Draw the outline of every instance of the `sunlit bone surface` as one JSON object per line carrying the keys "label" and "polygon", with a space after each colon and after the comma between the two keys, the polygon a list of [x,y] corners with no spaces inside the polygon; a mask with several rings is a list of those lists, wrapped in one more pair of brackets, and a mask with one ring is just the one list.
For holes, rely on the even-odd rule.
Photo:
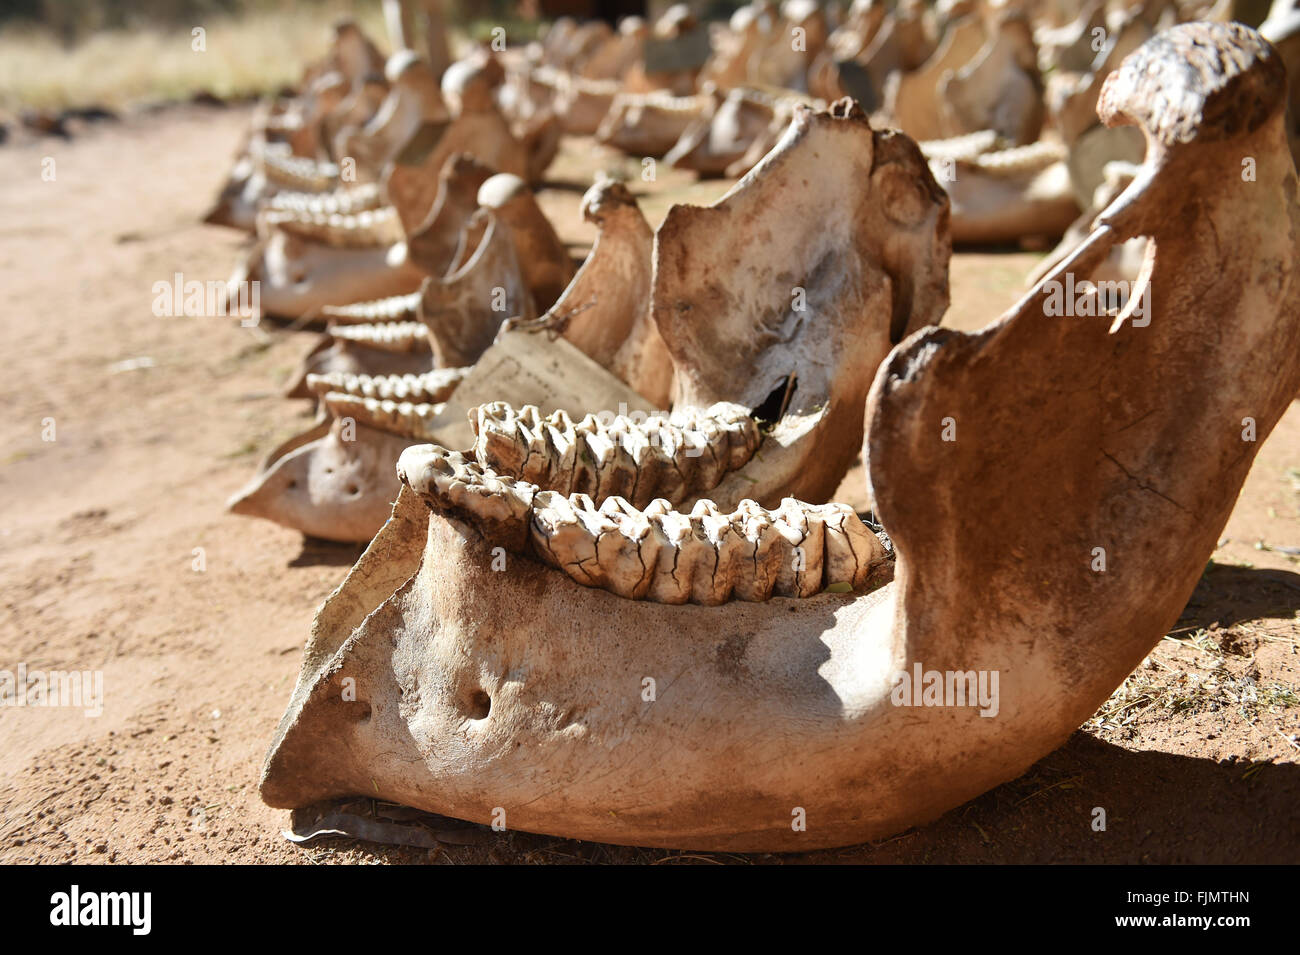
{"label": "sunlit bone surface", "polygon": [[[1065,269],[1086,270],[1116,242],[1144,232],[1152,237],[1150,321],[1048,317],[1042,285],[994,325],[975,335],[933,328],[909,337],[877,374],[870,401],[870,476],[880,515],[897,548],[896,580],[875,592],[711,606],[666,606],[587,588],[524,554],[504,550],[506,566],[470,526],[429,512],[425,499],[405,490],[389,523],[316,619],[299,682],[268,756],[260,792],[272,806],[301,806],[323,798],[362,793],[484,823],[500,816],[511,829],[619,843],[721,850],[803,850],[875,839],[927,821],[1021,772],[1067,739],[1173,624],[1201,575],[1258,448],[1300,385],[1300,307],[1296,275],[1296,180],[1283,129],[1285,75],[1275,55],[1242,26],[1196,24],[1175,28],[1145,45],[1107,85],[1099,109],[1108,122],[1137,122],[1149,135],[1148,163]],[[913,667],[999,676],[998,693],[984,705],[902,706],[895,676]],[[1243,150],[1258,158],[1258,181],[1244,184],[1237,173]],[[1108,553],[1107,573],[1091,570],[1096,546]],[[1243,442],[1242,417],[1255,420],[1258,441]],[[940,439],[945,416],[956,420],[956,441]],[[1207,231],[1235,240],[1206,245]]]}

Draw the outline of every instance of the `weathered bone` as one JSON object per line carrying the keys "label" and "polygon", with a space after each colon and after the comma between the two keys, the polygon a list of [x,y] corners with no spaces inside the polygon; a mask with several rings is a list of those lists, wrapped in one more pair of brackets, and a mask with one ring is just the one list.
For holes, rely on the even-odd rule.
{"label": "weathered bone", "polygon": [[935,53],[918,69],[912,72],[896,74],[885,86],[885,110],[904,132],[918,140],[934,140],[948,137],[950,133],[942,122],[943,101],[938,94],[939,84],[947,74],[956,72],[973,59],[984,46],[986,33],[978,17],[968,16],[950,23]]}
{"label": "weathered bone", "polygon": [[508,230],[525,283],[536,308],[548,307],[556,301],[572,279],[575,271],[567,249],[538,205],[532,191],[520,177],[507,174],[498,174],[485,181],[478,191],[477,198],[479,206],[492,212],[494,218]]}
{"label": "weathered bone", "polygon": [[693,122],[664,157],[666,163],[679,168],[691,169],[706,175],[720,175],[732,164],[743,158],[754,142],[767,130],[775,116],[775,98],[756,90],[733,89],[715,110]]}
{"label": "weathered bone", "polygon": [[269,208],[260,215],[259,231],[265,234],[270,230],[275,229],[308,242],[314,242],[339,249],[362,249],[388,246],[405,238],[395,211],[391,206],[354,213],[318,213],[304,210]]}
{"label": "weathered bone", "polygon": [[[407,445],[413,440],[429,441],[438,437],[431,428],[442,410],[442,404],[373,398],[327,391],[322,398],[322,403],[332,417],[339,419],[350,419],[378,433],[402,438]],[[374,525],[360,533],[373,535]],[[386,440],[385,446],[395,447]]]}
{"label": "weathered bone", "polygon": [[478,529],[487,544],[530,556],[564,572],[582,586],[600,588],[625,598],[671,604],[719,605],[730,600],[765,601],[775,596],[807,598],[831,586],[863,587],[888,559],[883,546],[846,504],[808,505],[788,498],[773,512],[745,500],[731,513],[723,513],[709,501],[700,501],[689,514],[674,511],[668,501],[658,498],[641,510],[616,494],[605,494],[599,507],[587,493],[562,494],[498,473],[474,459],[430,444],[407,449],[398,463],[398,477],[432,508]]}
{"label": "weathered bone", "polygon": [[418,316],[427,328],[437,367],[460,367],[472,365],[492,341],[502,323],[511,317],[530,318],[534,315],[532,303],[508,228],[496,219],[490,210],[480,208],[467,226],[467,232],[480,231],[481,237],[465,263],[442,279],[431,277],[424,280]]}
{"label": "weathered bone", "polygon": [[267,198],[265,207],[272,212],[291,212],[310,216],[348,215],[378,209],[385,205],[385,199],[377,183],[357,183],[325,193],[286,191],[280,191]]}
{"label": "weathered bone", "polygon": [[427,331],[420,322],[395,322],[376,325],[358,325],[330,326],[304,358],[285,390],[286,396],[292,398],[311,398],[313,393],[308,384],[310,376],[334,374],[373,376],[419,374],[429,370],[434,362]]}
{"label": "weathered bone", "polygon": [[595,134],[598,141],[634,156],[660,157],[667,153],[693,123],[713,109],[715,100],[709,95],[701,95],[676,97],[657,92],[653,93],[619,93],[611,103]]}
{"label": "weathered bone", "polygon": [[493,89],[501,77],[501,67],[493,58],[475,57],[452,65],[442,78],[443,93],[454,112],[454,119],[444,123],[426,123],[407,143],[386,169],[382,181],[392,202],[400,209],[408,230],[423,222],[433,209],[438,192],[441,173],[448,159],[459,153],[467,153],[496,172],[528,176],[528,152],[512,134],[508,123],[495,105]]}
{"label": "weathered bone", "polygon": [[276,227],[269,238],[256,247],[229,282],[230,295],[237,295],[242,281],[260,282],[260,303],[263,314],[294,318],[315,315],[324,305],[338,305],[379,299],[411,293],[419,288],[426,274],[408,260],[405,242],[399,241],[387,246],[341,247],[303,239]]}
{"label": "weathered bone", "polygon": [[[408,246],[411,259],[429,275],[442,276],[448,271],[457,248],[461,232],[478,207],[477,200],[478,189],[496,172],[467,153],[458,153],[448,157],[439,175],[437,189],[432,206],[422,220],[414,221],[404,216],[403,221],[408,231]],[[405,208],[411,213],[423,203],[422,199]]]}
{"label": "weathered bone", "polygon": [[1062,147],[1046,140],[1031,145],[984,153],[969,159],[932,161],[932,169],[945,186],[952,203],[952,242],[964,244],[1000,244],[1039,239],[1056,240],[1080,214]]}
{"label": "weathered bone", "polygon": [[344,127],[335,138],[335,156],[353,158],[359,167],[376,176],[424,123],[444,122],[448,117],[447,107],[442,98],[437,78],[424,58],[410,49],[396,51],[386,63],[384,72],[389,85],[386,97],[378,109],[363,126]]}
{"label": "weathered bone", "polygon": [[1004,14],[985,46],[971,61],[946,80],[940,80],[938,91],[941,102],[941,114],[948,136],[957,136],[992,128],[1011,143],[1021,145],[1033,143],[1040,134],[1045,114],[1042,85],[1036,63],[1036,53],[1028,21],[1020,15]]}
{"label": "weathered bone", "polygon": [[[1156,288],[1148,325],[1130,312],[1112,323],[1047,316],[1042,286],[989,328],[974,335],[934,328],[909,337],[877,374],[870,403],[870,476],[879,513],[898,548],[895,582],[869,594],[674,608],[591,589],[516,550],[505,566],[491,547],[493,505],[504,528],[519,518],[494,486],[447,503],[460,517],[429,516],[427,502],[405,487],[385,528],[316,618],[300,678],[266,761],[260,792],[269,805],[290,807],[358,792],[480,822],[505,816],[515,829],[617,843],[737,851],[805,850],[880,838],[929,820],[1021,772],[1065,741],[1162,638],[1196,586],[1260,444],[1242,441],[1240,418],[1249,413],[1263,440],[1300,386],[1300,364],[1277,360],[1300,350],[1296,180],[1283,129],[1285,74],[1277,57],[1248,27],[1191,23],[1149,41],[1106,85],[1099,110],[1108,122],[1140,122],[1149,137],[1148,162],[1064,270],[1089,268],[1117,241],[1146,232],[1158,248],[1143,279]],[[943,673],[1000,675],[996,697],[973,707],[965,695],[918,707],[897,695],[915,668]],[[637,520],[617,505],[594,517],[581,501],[587,532],[616,524],[612,543],[622,548]],[[1259,161],[1256,183],[1235,176],[1243,150]],[[591,568],[590,535],[563,557]],[[939,440],[941,415],[958,422],[957,441]],[[1108,552],[1108,573],[1089,569],[1096,545]],[[597,550],[595,566],[622,560]],[[1205,245],[1207,233],[1235,239]],[[808,826],[790,826],[799,809]]]}
{"label": "weathered bone", "polygon": [[605,367],[660,409],[669,406],[674,366],[649,310],[651,285],[653,233],[627,187],[615,181],[602,178],[583,197],[582,216],[600,230],[589,255],[559,299],[535,324],[560,334],[594,360]]}
{"label": "weathered bone", "polygon": [[948,203],[914,144],[899,133],[874,131],[852,101],[843,101],[824,114],[798,107],[792,125],[776,148],[736,187],[711,207],[674,206],[657,232],[652,314],[675,365],[674,404],[704,406],[731,400],[755,411],[795,375],[794,398],[765,443],[763,468],[723,482],[716,499],[728,505],[750,496],[768,506],[787,496],[815,502],[828,500],[859,451],[868,374],[898,341],[915,328],[938,321],[947,305]]}
{"label": "weathered bone", "polygon": [[727,474],[743,467],[757,452],[761,438],[747,408],[720,402],[707,409],[689,408],[675,410],[671,415],[640,421],[617,415],[609,424],[590,414],[576,423],[563,411],[541,416],[533,405],[516,410],[499,402],[477,408],[475,455],[479,464],[546,490],[588,494],[601,499],[615,494],[627,498],[634,506],[644,507],[658,497],[675,504],[710,492]]}
{"label": "weathered bone", "polygon": [[370,540],[375,528],[383,524],[393,500],[392,463],[410,443],[409,438],[367,427],[364,423],[341,416],[333,419],[326,435],[309,440],[275,460],[268,469],[255,476],[227,505],[232,513],[270,520],[313,537],[348,542]]}

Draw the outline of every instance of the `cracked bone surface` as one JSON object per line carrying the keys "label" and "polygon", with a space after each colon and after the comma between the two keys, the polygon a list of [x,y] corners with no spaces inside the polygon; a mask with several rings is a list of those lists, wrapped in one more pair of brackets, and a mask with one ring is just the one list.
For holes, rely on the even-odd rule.
{"label": "cracked bone surface", "polygon": [[[928,821],[1022,772],[1068,739],[1172,627],[1203,572],[1257,451],[1300,386],[1296,179],[1284,131],[1285,74],[1275,54],[1242,25],[1189,24],[1162,33],[1133,54],[1105,86],[1099,108],[1107,123],[1136,122],[1148,135],[1147,159],[1139,175],[1052,279],[1089,268],[1121,240],[1149,235],[1150,312],[1097,320],[1047,315],[1043,284],[982,332],[925,329],[903,341],[876,375],[868,407],[871,481],[879,517],[897,548],[895,579],[873,592],[672,607],[581,586],[559,570],[516,551],[500,557],[470,523],[436,513],[404,487],[389,522],[315,619],[300,677],[266,760],[260,793],[271,806],[292,807],[359,793],[485,824],[503,808],[511,829],[624,844],[738,851],[800,851],[879,838]],[[996,706],[895,706],[893,686],[915,663],[942,673],[999,675]],[[1257,181],[1241,182],[1242,153],[1257,158]],[[1092,547],[1108,553],[1108,573],[1090,570]],[[1257,443],[1241,440],[1245,414],[1258,424]],[[940,440],[943,416],[956,420],[956,441]],[[805,808],[807,830],[792,830],[792,808]]]}
{"label": "cracked bone surface", "polygon": [[587,258],[556,302],[536,322],[537,326],[548,328],[564,337],[659,408],[668,407],[673,373],[672,360],[650,315],[653,232],[627,186],[613,180],[601,179],[584,194],[581,207],[584,219],[596,225],[599,232]]}
{"label": "cracked bone surface", "polygon": [[762,467],[729,476],[715,493],[728,504],[750,497],[769,507],[787,496],[818,503],[830,498],[861,447],[864,403],[871,376],[892,347],[914,329],[937,322],[948,305],[948,199],[931,175],[916,144],[899,132],[874,130],[852,100],[842,100],[823,113],[797,106],[791,126],[776,147],[727,194],[710,207],[673,206],[656,234],[652,315],[675,365],[674,405],[703,407],[730,400],[757,412],[795,377],[786,414],[763,410],[775,424],[764,443]]}
{"label": "cracked bone surface", "polygon": [[756,454],[762,436],[746,408],[721,402],[706,409],[686,408],[639,422],[619,415],[607,424],[591,413],[577,423],[563,410],[542,416],[534,405],[515,409],[500,401],[479,407],[475,414],[475,455],[479,464],[547,490],[587,494],[600,498],[616,495],[628,498],[633,506],[644,507],[659,497],[674,505],[714,489],[727,474],[744,466]]}
{"label": "cracked bone surface", "polygon": [[616,494],[604,494],[600,506],[589,494],[538,490],[536,485],[494,472],[476,459],[432,445],[420,445],[404,451],[397,468],[400,480],[435,510],[475,528],[489,546],[502,546],[555,567],[583,586],[601,588],[621,597],[662,603],[718,605],[731,600],[764,601],[774,597],[809,597],[829,587],[863,587],[873,575],[882,576],[888,559],[883,545],[846,504],[809,505],[789,498],[771,512],[746,499],[729,514],[704,499],[688,513],[675,511],[667,500],[657,498],[641,509]]}

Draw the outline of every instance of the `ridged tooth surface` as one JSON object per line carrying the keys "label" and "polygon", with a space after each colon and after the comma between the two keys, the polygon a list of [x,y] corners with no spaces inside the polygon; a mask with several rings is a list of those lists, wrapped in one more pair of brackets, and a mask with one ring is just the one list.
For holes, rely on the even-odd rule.
{"label": "ridged tooth surface", "polygon": [[391,322],[391,323],[347,325],[328,325],[328,333],[335,339],[355,342],[376,348],[398,352],[431,351],[426,327],[421,322]]}
{"label": "ridged tooth surface", "polygon": [[608,425],[590,413],[576,424],[563,410],[542,416],[534,405],[515,409],[500,401],[478,407],[475,417],[477,458],[498,473],[514,475],[548,490],[589,494],[599,500],[618,495],[641,508],[657,497],[675,503],[714,488],[727,473],[744,466],[756,452],[761,439],[756,423],[742,406],[722,402],[705,409],[689,408],[639,422],[627,416],[618,416]]}
{"label": "ridged tooth surface", "polygon": [[445,402],[468,373],[470,368],[436,369],[422,374],[386,375],[369,375],[337,372],[307,375],[307,388],[320,397],[330,392],[351,396],[403,402],[430,404]]}
{"label": "ridged tooth surface", "polygon": [[340,166],[330,163],[267,151],[261,155],[261,164],[268,181],[279,186],[320,193],[329,190],[340,180]]}
{"label": "ridged tooth surface", "polygon": [[774,596],[809,597],[833,585],[861,586],[887,558],[884,546],[846,504],[809,505],[787,498],[772,512],[746,500],[730,513],[722,513],[711,501],[699,500],[688,515],[674,510],[667,500],[657,499],[641,510],[617,495],[597,506],[589,494],[540,490],[534,483],[501,476],[469,456],[434,446],[408,448],[398,465],[399,476],[435,508],[477,527],[489,541],[532,555],[564,572],[579,584],[604,589],[623,597],[673,604],[717,605],[732,599],[761,602]]}
{"label": "ridged tooth surface", "polygon": [[437,438],[430,427],[442,411],[445,405],[373,398],[328,391],[322,395],[323,403],[335,418],[350,417],[361,424],[394,434],[426,441]]}
{"label": "ridged tooth surface", "polygon": [[363,183],[344,188],[334,189],[328,192],[281,191],[271,196],[268,205],[268,209],[314,215],[349,214],[379,208],[385,204],[384,196],[377,183]]}
{"label": "ridged tooth surface", "polygon": [[324,214],[298,210],[267,210],[263,216],[268,225],[309,240],[341,248],[357,248],[383,246],[400,240],[404,235],[394,207],[381,207],[352,214],[332,213]]}
{"label": "ridged tooth surface", "polygon": [[409,448],[400,457],[397,469],[399,480],[418,491],[430,506],[474,525],[490,543],[503,545],[516,554],[527,551],[532,508],[537,489],[534,485],[500,476],[482,468],[476,461],[460,452],[452,452],[434,445]]}
{"label": "ridged tooth surface", "polygon": [[411,294],[392,296],[381,299],[344,305],[326,305],[321,307],[320,312],[323,317],[356,324],[369,323],[404,322],[418,323],[417,312],[421,293],[416,292]]}

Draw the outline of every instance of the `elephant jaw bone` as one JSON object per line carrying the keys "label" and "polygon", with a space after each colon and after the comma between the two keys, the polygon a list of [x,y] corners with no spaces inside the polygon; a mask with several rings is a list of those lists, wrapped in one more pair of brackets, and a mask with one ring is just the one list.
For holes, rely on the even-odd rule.
{"label": "elephant jaw bone", "polygon": [[583,218],[597,226],[598,234],[589,255],[553,306],[534,323],[517,323],[549,329],[566,339],[589,357],[612,372],[655,407],[666,408],[669,404],[673,371],[672,360],[650,315],[653,233],[633,196],[623,184],[604,178],[591,187],[582,199]]}
{"label": "elephant jaw bone", "polygon": [[565,133],[576,136],[595,135],[621,89],[620,82],[613,80],[595,80],[561,74],[552,77],[548,74],[534,71],[533,78],[535,82],[554,85],[554,108]]}
{"label": "elephant jaw bone", "polygon": [[410,50],[400,50],[389,57],[385,69],[385,76],[389,84],[387,95],[377,111],[363,126],[344,129],[337,135],[334,152],[338,156],[352,158],[372,176],[377,177],[410,137],[416,133],[422,124],[445,122],[450,116],[441,94],[438,81],[424,58]]}
{"label": "elephant jaw bone", "polygon": [[648,93],[620,93],[614,97],[595,134],[596,140],[630,155],[646,157],[663,157],[695,121],[708,114],[715,107],[714,97],[709,95],[673,96],[660,92]]}
{"label": "elephant jaw bone", "polygon": [[510,231],[489,209],[480,208],[465,226],[463,238],[479,237],[465,261],[444,278],[430,277],[423,281],[418,315],[427,329],[437,367],[471,366],[492,343],[502,323],[511,318],[531,319],[535,313],[531,297],[521,270]]}
{"label": "elephant jaw bone", "polygon": [[[419,288],[425,274],[408,260],[405,242],[369,247],[343,247],[307,240],[276,227],[269,238],[259,244],[228,285],[228,295],[237,295],[241,281],[260,282],[260,302],[262,314],[290,318],[311,317],[325,305],[341,305],[411,293]],[[336,231],[345,230],[351,224],[341,220],[334,225]]]}
{"label": "elephant jaw bone", "polygon": [[591,495],[601,500],[616,494],[643,509],[659,498],[674,506],[689,498],[696,501],[716,487],[726,475],[747,465],[758,451],[761,438],[756,423],[742,406],[723,402],[706,409],[688,408],[639,420],[620,414],[607,423],[591,413],[577,423],[563,410],[542,416],[535,406],[524,406],[517,411],[502,401],[477,407],[473,419],[475,436],[474,457],[480,467],[524,481],[542,490]]}
{"label": "elephant jaw bone", "polygon": [[404,203],[398,207],[408,232],[408,245],[410,258],[429,275],[441,276],[447,273],[455,255],[463,228],[478,207],[477,194],[483,183],[497,173],[467,153],[456,153],[446,159],[439,174],[437,189],[431,206],[421,220],[413,221],[409,218],[424,202]]}
{"label": "elephant jaw bone", "polygon": [[787,496],[815,502],[827,501],[860,451],[863,409],[871,374],[897,342],[920,326],[937,322],[948,305],[948,202],[914,144],[900,133],[874,130],[853,101],[846,100],[819,114],[800,106],[782,141],[738,185],[711,207],[674,206],[656,233],[652,316],[675,364],[674,404],[705,407],[719,401],[733,401],[757,412],[794,376],[795,390],[785,414],[764,411],[775,424],[764,452],[763,487],[727,483],[721,493],[729,503],[749,496],[768,506]]}
{"label": "elephant jaw bone", "polygon": [[270,520],[311,537],[344,542],[368,542],[387,517],[395,494],[391,471],[401,452],[411,443],[411,439],[375,429],[343,416],[334,416],[324,434],[319,426],[287,443],[293,448],[275,459],[227,503],[231,513]]}
{"label": "elephant jaw bone", "polygon": [[538,205],[530,188],[521,177],[508,174],[498,174],[485,181],[476,195],[479,207],[491,211],[495,220],[505,227],[513,244],[524,282],[536,308],[548,307],[556,301],[572,279],[575,271],[567,249]]}
{"label": "elephant jaw bone", "polygon": [[291,213],[302,216],[354,215],[387,207],[386,201],[377,183],[369,182],[349,185],[327,192],[302,192],[283,190],[268,196],[263,205],[266,210],[276,213]]}
{"label": "elephant jaw bone", "polygon": [[1000,244],[1020,242],[1056,241],[1079,215],[1063,147],[1050,142],[1041,141],[1031,145],[983,153],[969,158],[931,160],[931,168],[944,184],[952,203],[952,241],[956,244]]}
{"label": "elephant jaw bone", "polygon": [[941,122],[943,102],[938,93],[939,84],[946,74],[960,70],[977,55],[984,46],[987,32],[977,16],[965,16],[948,24],[936,52],[919,68],[911,72],[896,74],[885,86],[885,111],[902,130],[917,140],[935,140],[947,137],[949,133]]}
{"label": "elephant jaw bone", "polygon": [[946,80],[940,80],[938,90],[947,135],[956,136],[992,128],[1012,144],[1023,145],[1036,142],[1042,129],[1045,114],[1042,85],[1036,63],[1036,52],[1028,22],[1022,15],[1008,14],[1003,16],[983,49],[967,64]]}
{"label": "elephant jaw bone", "polygon": [[722,175],[731,164],[743,158],[756,139],[764,134],[775,117],[775,98],[753,90],[733,89],[712,114],[700,117],[688,128],[665,156],[664,161],[674,167],[693,170],[704,175]]}
{"label": "elephant jaw bone", "polygon": [[382,180],[390,198],[401,211],[403,223],[412,232],[430,216],[439,193],[441,174],[449,158],[459,153],[467,153],[495,172],[527,176],[529,172],[529,152],[513,135],[509,125],[496,106],[493,91],[504,76],[500,64],[490,57],[478,56],[452,64],[442,78],[443,92],[454,114],[449,122],[424,124],[410,139],[385,170]]}
{"label": "elephant jaw bone", "polygon": [[[994,325],[976,335],[935,328],[909,337],[876,376],[869,409],[873,493],[898,554],[895,581],[869,594],[673,608],[586,588],[538,561],[509,554],[504,565],[472,524],[428,513],[426,502],[405,487],[384,530],[317,615],[296,689],[265,764],[260,792],[271,806],[290,807],[362,792],[466,819],[486,822],[503,808],[510,829],[627,844],[735,851],[800,851],[879,838],[925,822],[1021,772],[1065,740],[1165,634],[1195,587],[1258,447],[1241,443],[1240,416],[1253,415],[1262,441],[1300,386],[1300,365],[1277,360],[1300,349],[1300,289],[1295,282],[1296,182],[1282,127],[1284,74],[1272,53],[1245,27],[1191,24],[1163,34],[1129,60],[1101,97],[1104,117],[1141,122],[1152,141],[1144,171],[1065,268],[1088,268],[1116,242],[1145,231],[1157,247],[1145,276],[1156,288],[1149,326],[1048,316],[1041,286]],[[897,674],[913,667],[1001,675],[992,707],[896,705]],[[1258,181],[1239,182],[1242,150],[1258,159]],[[1205,249],[1201,225],[1241,239]],[[1109,572],[1091,572],[1092,546],[1109,550]],[[959,422],[956,442],[939,439],[946,414]],[[1160,89],[1178,112],[1152,113]],[[790,819],[802,807],[809,825],[799,832]]]}
{"label": "elephant jaw bone", "polygon": [[419,297],[419,292],[414,292],[370,301],[336,306],[322,306],[319,315],[333,325],[373,325],[416,322]]}
{"label": "elephant jaw bone", "polygon": [[650,33],[650,27],[640,16],[626,16],[619,21],[617,33],[605,39],[594,51],[588,59],[578,67],[577,74],[585,78],[599,80],[620,80],[636,64],[642,61],[646,40]]}
{"label": "elephant jaw bone", "polygon": [[366,325],[355,324],[340,326],[331,325],[327,333],[322,335],[300,364],[284,393],[290,398],[310,398],[313,394],[307,383],[310,376],[336,373],[350,375],[391,375],[418,374],[432,369],[434,360],[426,328],[418,321]]}

